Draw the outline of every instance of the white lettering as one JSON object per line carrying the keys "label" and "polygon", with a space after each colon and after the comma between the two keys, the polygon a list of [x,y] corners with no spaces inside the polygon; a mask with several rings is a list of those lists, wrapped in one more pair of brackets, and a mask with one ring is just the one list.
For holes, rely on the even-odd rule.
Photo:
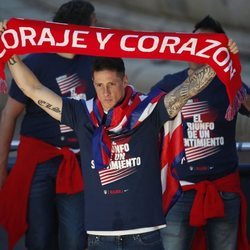
{"label": "white lettering", "polygon": [[6,53],[6,49],[3,49],[0,54],[0,58],[2,58]]}
{"label": "white lettering", "polygon": [[188,129],[191,130],[214,130],[214,124],[212,121],[211,123],[207,122],[194,122],[196,123],[187,122]]}
{"label": "white lettering", "polygon": [[194,116],[193,114],[193,121],[196,122],[202,122],[201,118],[199,114],[195,114]]}
{"label": "white lettering", "polygon": [[126,43],[128,38],[136,38],[139,36],[137,35],[124,35],[121,39],[120,46],[122,50],[127,51],[135,51],[135,48],[129,47],[127,47]]}
{"label": "white lettering", "polygon": [[[228,48],[223,47],[221,48],[220,48],[217,50],[216,51],[213,55],[213,59],[219,66],[223,66],[227,64],[228,63],[230,59],[230,55],[227,49]],[[219,61],[218,59],[219,55],[220,55],[221,58],[221,55],[220,54],[224,52],[226,53],[226,57],[223,61]]]}
{"label": "white lettering", "polygon": [[108,168],[109,169],[122,169],[126,168],[133,167],[141,165],[141,158],[139,157],[133,157],[135,158],[123,159],[125,160],[111,161]]}
{"label": "white lettering", "polygon": [[190,38],[189,41],[188,41],[182,45],[182,47],[176,52],[179,54],[184,53],[182,52],[186,51],[188,52],[189,50],[191,55],[195,55],[195,51],[197,44],[197,38]]}
{"label": "white lettering", "polygon": [[201,50],[196,53],[196,55],[201,57],[208,58],[211,56],[204,54],[206,52],[215,47],[219,46],[221,43],[217,41],[208,39],[205,41],[211,43],[211,44]]}
{"label": "white lettering", "polygon": [[72,47],[82,48],[86,48],[88,46],[85,44],[80,44],[77,42],[82,41],[82,43],[85,39],[84,38],[80,38],[79,35],[84,34],[84,35],[90,33],[87,31],[75,31],[73,32],[73,36],[72,40],[73,39],[72,43]]}
{"label": "white lettering", "polygon": [[98,32],[96,33],[97,39],[100,45],[100,49],[103,50],[105,49],[105,46],[106,44],[114,34],[108,34],[103,40],[102,35],[102,33]]}
{"label": "white lettering", "polygon": [[230,60],[229,64],[224,70],[224,72],[226,72],[230,71],[230,79],[232,79],[232,78],[236,72],[236,70],[234,67],[233,69],[232,60]]}
{"label": "white lettering", "polygon": [[127,143],[123,144],[121,144],[119,145],[113,144],[112,147],[112,153],[120,153],[129,152],[129,144]]}
{"label": "white lettering", "polygon": [[[31,45],[36,45],[35,41],[34,40],[34,39],[36,35],[36,33],[34,29],[29,27],[20,27],[19,30],[20,30],[20,34],[22,46],[26,47],[26,41],[29,41]],[[28,32],[29,34],[26,33]]]}
{"label": "white lettering", "polygon": [[210,131],[208,130],[200,130],[199,133],[199,137],[202,138],[210,138]]}
{"label": "white lettering", "polygon": [[95,169],[95,165],[94,160],[91,160],[91,168],[94,169]]}
{"label": "white lettering", "polygon": [[[139,40],[138,45],[138,49],[143,52],[151,52],[157,49],[159,42],[159,37],[155,36],[142,36]],[[153,40],[153,43],[151,47],[147,48],[144,47],[144,42],[149,39]]]}
{"label": "white lettering", "polygon": [[[12,29],[4,31],[4,33],[2,33],[1,38],[2,41],[6,49],[10,49],[17,48],[19,44],[18,36],[16,31]],[[9,41],[7,42],[5,37],[7,37],[5,36],[9,34],[11,34],[13,37],[13,45],[11,45],[8,43]]]}
{"label": "white lettering", "polygon": [[37,44],[39,46],[46,42],[48,42],[52,45],[50,46],[55,46],[55,40],[49,28],[44,28],[42,31],[41,36]]}
{"label": "white lettering", "polygon": [[56,42],[56,46],[64,47],[65,46],[69,43],[69,38],[70,30],[65,30],[64,34],[64,38],[62,42]]}
{"label": "white lettering", "polygon": [[217,146],[224,145],[224,138],[222,137],[216,137],[214,138],[208,138],[202,139],[204,138],[192,139],[184,139],[184,143],[185,147],[200,147]]}
{"label": "white lettering", "polygon": [[[165,52],[166,47],[169,47],[171,53],[175,53],[175,49],[174,47],[178,44],[180,43],[180,38],[176,37],[171,37],[165,36],[164,38],[159,52],[161,53]],[[169,43],[169,41],[173,41],[175,43]]]}
{"label": "white lettering", "polygon": [[189,130],[187,131],[188,137],[189,138],[197,138],[197,131],[195,130]]}
{"label": "white lettering", "polygon": [[117,153],[119,154],[115,154],[114,160],[118,161],[119,160],[125,160],[125,153]]}

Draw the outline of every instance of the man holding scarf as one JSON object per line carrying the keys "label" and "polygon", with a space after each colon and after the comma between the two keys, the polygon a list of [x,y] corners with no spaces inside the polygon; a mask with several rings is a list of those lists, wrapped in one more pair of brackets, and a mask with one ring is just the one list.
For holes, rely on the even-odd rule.
{"label": "man holding scarf", "polygon": [[89,249],[117,249],[122,246],[126,249],[163,249],[159,231],[165,224],[162,208],[158,136],[160,129],[166,121],[176,116],[178,112],[188,99],[206,87],[216,74],[210,67],[205,66],[186,79],[181,85],[165,96],[160,92],[152,92],[147,97],[136,92],[129,86],[123,62],[120,58],[96,58],[93,67],[93,80],[97,98],[87,101],[81,100],[63,99],[43,86],[18,57],[14,56],[9,62],[11,73],[22,91],[49,114],[56,119],[73,128],[77,135],[80,143],[82,164],[85,181],[85,197],[86,205],[85,209],[86,229],[89,235]]}
{"label": "man holding scarf", "polygon": [[[41,84],[35,76],[16,55],[9,60],[9,67],[13,77],[22,91],[40,107],[55,119],[71,127],[76,132],[80,145],[81,161],[85,184],[85,221],[86,229],[89,235],[89,249],[134,249],[143,250],[148,249],[157,250],[163,249],[159,229],[165,226],[164,214],[162,207],[162,197],[160,177],[159,136],[159,131],[166,122],[175,117],[187,100],[198,93],[208,85],[216,74],[211,67],[206,65],[184,80],[183,84],[166,95],[159,91],[153,91],[146,96],[134,91],[132,87],[128,86],[128,82],[123,61],[119,58],[96,58],[93,67],[93,81],[97,97],[88,101],[62,98]],[[230,43],[231,52],[237,52],[235,44]],[[0,31],[3,31],[3,24]]]}

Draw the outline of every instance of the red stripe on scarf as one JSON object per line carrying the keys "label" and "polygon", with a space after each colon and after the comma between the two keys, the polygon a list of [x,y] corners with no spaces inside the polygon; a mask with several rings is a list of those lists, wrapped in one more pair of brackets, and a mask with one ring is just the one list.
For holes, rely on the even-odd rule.
{"label": "red stripe on scarf", "polygon": [[[129,87],[128,86],[125,90],[126,92],[124,101],[118,106],[113,109],[113,118],[110,125],[110,128],[114,128],[115,127],[120,123],[124,116],[129,117],[134,109],[135,109],[140,102],[139,94],[134,92],[133,88]],[[132,103],[129,105],[130,100]]]}
{"label": "red stripe on scarf", "polygon": [[[13,18],[8,21],[7,25],[8,29],[0,36],[0,57],[1,61],[0,68],[0,75],[4,80],[4,65],[13,54],[23,54],[41,52],[45,52],[83,54],[97,56],[119,57],[130,58],[165,59],[171,60],[192,61],[198,63],[208,64],[213,67],[219,77],[226,87],[230,102],[232,103],[237,91],[240,87],[242,82],[240,74],[241,68],[238,54],[232,54],[227,50],[228,39],[224,34],[204,33],[196,34],[192,33],[154,32],[123,30],[111,29],[64,24],[33,20],[17,19]],[[32,31],[34,34],[34,39],[29,35]]]}

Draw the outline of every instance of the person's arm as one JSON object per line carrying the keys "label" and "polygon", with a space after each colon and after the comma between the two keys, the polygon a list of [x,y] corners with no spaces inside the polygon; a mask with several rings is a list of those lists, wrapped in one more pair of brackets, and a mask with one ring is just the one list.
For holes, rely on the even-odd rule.
{"label": "person's arm", "polygon": [[167,94],[164,98],[164,103],[168,113],[171,118],[177,115],[177,114],[190,98],[196,95],[202,91],[212,80],[216,74],[214,70],[211,67],[206,65],[202,67],[197,70],[190,76],[180,85]]}
{"label": "person's arm", "polygon": [[56,94],[52,91],[41,84],[37,78],[33,73],[22,61],[19,57],[15,55],[8,61],[8,65],[13,78],[17,84],[19,88],[23,91],[25,95],[32,99],[36,104],[51,116],[57,120],[61,121],[62,99],[59,95]]}
{"label": "person's arm", "polygon": [[0,139],[1,137],[0,144],[0,190],[3,185],[7,176],[7,169],[9,152],[11,143],[15,129],[16,125],[16,121],[17,119],[23,111],[25,107],[25,105],[17,101],[10,97],[8,97],[6,104],[3,110],[2,110],[0,122]]}
{"label": "person's arm", "polygon": [[[167,94],[164,99],[164,103],[168,113],[171,118],[177,115],[177,114],[185,104],[188,100],[199,93],[208,86],[211,81],[212,81],[216,74],[210,66],[206,65],[194,71],[192,75],[191,75],[180,85]],[[239,52],[237,45],[232,39],[228,39],[228,49],[229,49],[231,53],[235,54]]]}

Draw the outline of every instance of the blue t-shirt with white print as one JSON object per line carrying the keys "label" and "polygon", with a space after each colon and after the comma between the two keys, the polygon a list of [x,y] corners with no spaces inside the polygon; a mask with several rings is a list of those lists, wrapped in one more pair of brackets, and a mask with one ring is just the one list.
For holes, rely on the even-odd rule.
{"label": "blue t-shirt with white print", "polygon": [[[235,171],[238,166],[238,159],[236,150],[235,139],[236,122],[237,114],[232,121],[225,120],[225,116],[229,103],[225,86],[216,76],[211,83],[200,93],[188,101],[181,111],[183,120],[184,138],[185,153],[186,157],[182,159],[182,163],[176,169],[180,179],[191,182],[197,182],[205,180],[213,180],[227,175]],[[188,76],[188,70],[186,69],[182,71],[174,74],[167,74],[161,81],[156,84],[153,88],[159,88],[164,91],[168,92],[183,82]],[[242,112],[248,113],[242,107]]]}
{"label": "blue t-shirt with white print", "polygon": [[63,101],[62,118],[62,122],[73,128],[78,138],[80,145],[81,163],[85,186],[85,229],[92,231],[108,231],[127,230],[164,225],[165,221],[162,209],[162,196],[160,176],[159,144],[158,137],[159,131],[162,126],[169,118],[163,102],[163,97],[159,102],[150,116],[145,119],[139,126],[117,138],[112,138],[112,159],[108,167],[98,171],[95,166],[92,149],[92,140],[94,129],[92,122],[81,101],[71,100],[65,97]]}

